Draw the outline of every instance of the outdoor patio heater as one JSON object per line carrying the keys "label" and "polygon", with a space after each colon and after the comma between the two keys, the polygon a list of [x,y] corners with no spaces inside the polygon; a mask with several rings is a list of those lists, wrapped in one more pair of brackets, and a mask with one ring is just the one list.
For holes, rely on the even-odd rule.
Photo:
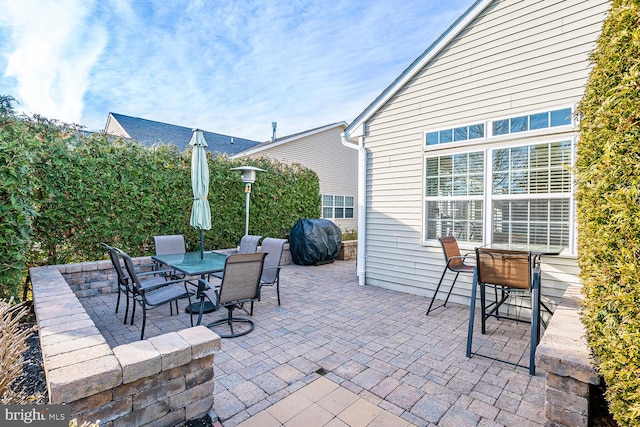
{"label": "outdoor patio heater", "polygon": [[258,172],[266,172],[266,170],[257,167],[249,166],[241,166],[239,167],[233,168],[230,170],[237,170],[241,172],[242,176],[242,180],[245,185],[245,189],[244,189],[246,197],[245,206],[245,235],[249,235],[249,212],[250,196],[252,183],[254,183]]}

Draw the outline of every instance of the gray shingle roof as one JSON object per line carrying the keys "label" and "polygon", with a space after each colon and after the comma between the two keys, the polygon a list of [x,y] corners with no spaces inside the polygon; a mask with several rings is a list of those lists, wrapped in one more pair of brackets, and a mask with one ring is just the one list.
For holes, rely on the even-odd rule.
{"label": "gray shingle roof", "polygon": [[[114,113],[109,113],[127,133],[132,139],[150,146],[156,143],[175,144],[181,152],[187,148],[192,136],[192,128],[185,127]],[[262,142],[256,141],[210,132],[202,131],[208,146],[208,150],[214,153],[231,155],[250,148]]]}

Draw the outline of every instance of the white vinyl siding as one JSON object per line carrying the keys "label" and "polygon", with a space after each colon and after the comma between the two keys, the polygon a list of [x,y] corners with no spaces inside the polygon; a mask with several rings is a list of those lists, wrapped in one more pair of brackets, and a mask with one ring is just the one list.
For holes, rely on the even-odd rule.
{"label": "white vinyl siding", "polygon": [[[581,99],[590,69],[588,57],[594,47],[608,8],[608,2],[603,0],[533,0],[525,2],[494,1],[366,122],[364,128],[364,143],[367,150],[366,191],[366,283],[431,297],[444,267],[442,252],[440,246],[424,243],[425,205],[425,132],[486,123],[488,119],[511,118],[575,105]],[[542,257],[544,295],[561,296],[567,282],[578,283],[575,256],[565,254],[555,257]],[[509,140],[511,145],[527,145],[557,141],[574,141],[578,134],[572,125],[554,128],[497,137]],[[451,298],[455,302],[469,303],[471,277],[461,276]],[[454,142],[433,148],[449,155],[474,151],[462,143]],[[473,141],[480,151],[497,148],[485,138]],[[461,251],[473,250],[473,245],[466,245]],[[485,208],[484,212],[493,217],[494,212]]]}
{"label": "white vinyl siding", "polygon": [[[264,156],[290,164],[300,164],[316,172],[319,177],[320,194],[354,195],[354,202],[357,207],[357,170],[358,154],[357,150],[342,145],[341,134],[346,126],[334,126],[329,129],[298,138],[293,138],[289,141],[281,144],[276,144],[254,154],[257,157]],[[332,220],[343,230],[357,230],[357,212],[354,212],[353,218],[345,218]],[[322,217],[322,212],[318,210],[317,216]]]}

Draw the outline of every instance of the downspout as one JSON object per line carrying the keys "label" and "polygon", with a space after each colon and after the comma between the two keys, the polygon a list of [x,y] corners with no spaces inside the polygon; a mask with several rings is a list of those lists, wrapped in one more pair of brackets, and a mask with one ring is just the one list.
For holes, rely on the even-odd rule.
{"label": "downspout", "polygon": [[357,276],[359,280],[359,285],[365,286],[365,261],[366,257],[365,248],[366,226],[366,179],[367,153],[364,144],[364,134],[358,139],[358,229],[357,252]]}
{"label": "downspout", "polygon": [[366,175],[367,155],[364,143],[364,135],[358,136],[358,146],[354,148],[354,143],[349,141],[342,132],[342,141],[343,145],[352,148],[358,149],[358,194],[358,207],[358,219],[357,258],[357,269],[356,273],[359,281],[359,285],[365,286],[365,262],[366,258],[365,249],[366,225]]}

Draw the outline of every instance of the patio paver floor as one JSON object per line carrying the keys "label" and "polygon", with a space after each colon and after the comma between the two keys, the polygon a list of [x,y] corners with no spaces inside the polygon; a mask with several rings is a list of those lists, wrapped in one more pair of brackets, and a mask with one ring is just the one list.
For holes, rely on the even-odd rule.
{"label": "patio paver floor", "polygon": [[[262,301],[255,303],[254,315],[255,331],[242,337],[222,340],[222,349],[215,356],[215,411],[225,427],[265,425],[305,426],[363,426],[391,425],[399,419],[407,425],[426,426],[544,426],[544,403],[545,373],[538,369],[536,377],[529,376],[526,369],[480,357],[465,358],[469,306],[452,303],[425,316],[429,298],[358,284],[354,261],[337,261],[323,266],[286,265],[281,272],[282,306],[278,306],[274,288],[264,287]],[[114,314],[116,295],[109,295],[80,299],[111,347],[138,340],[142,315],[138,307],[134,326],[122,324],[124,305]],[[528,357],[528,325],[489,321],[487,335],[482,336],[477,325],[473,346],[525,364]],[[149,312],[145,336],[149,337],[190,326],[188,314],[169,316],[168,307],[160,307]],[[304,394],[322,386],[335,388],[335,395],[310,398]],[[370,425],[358,410],[374,406],[381,410]],[[226,315],[225,310],[204,315],[203,325]],[[283,408],[296,407],[300,410],[289,409],[290,418],[279,412]]]}

